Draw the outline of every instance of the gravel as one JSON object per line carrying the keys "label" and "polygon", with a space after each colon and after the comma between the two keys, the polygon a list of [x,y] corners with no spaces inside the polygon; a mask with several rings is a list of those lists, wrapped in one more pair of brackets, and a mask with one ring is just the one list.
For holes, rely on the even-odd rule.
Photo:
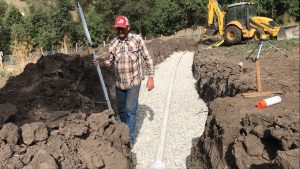
{"label": "gravel", "polygon": [[177,64],[178,64],[174,81],[170,105],[167,129],[166,140],[164,150],[163,162],[166,169],[183,169],[190,165],[190,156],[192,144],[196,144],[203,133],[208,110],[202,99],[200,99],[195,88],[196,81],[193,77],[192,72],[192,67],[194,52],[175,52],[162,63],[156,67],[155,76],[155,87],[153,91],[148,92],[146,88],[146,80],[143,81],[140,94],[139,103],[139,109],[137,117],[136,142],[134,145],[132,150],[136,169],[150,169],[156,160],[156,155],[161,138],[161,131],[166,105],[169,88],[173,72]]}

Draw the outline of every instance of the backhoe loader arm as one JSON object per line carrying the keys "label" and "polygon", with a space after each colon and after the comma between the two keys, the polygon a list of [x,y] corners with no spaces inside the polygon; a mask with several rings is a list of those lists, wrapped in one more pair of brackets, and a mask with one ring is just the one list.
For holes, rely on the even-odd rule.
{"label": "backhoe loader arm", "polygon": [[225,13],[222,9],[221,7],[216,0],[209,0],[208,7],[208,27],[213,27],[214,21],[214,17],[215,13],[217,15],[218,25],[218,30],[220,36],[221,34],[221,37],[224,33],[224,21]]}
{"label": "backhoe loader arm", "polygon": [[262,29],[263,32],[260,32],[266,34],[270,36],[271,36],[271,38],[277,37],[278,34],[280,30],[280,27],[278,26],[276,26],[272,23],[274,22],[273,19],[265,17],[255,16],[257,17],[252,17],[250,18],[250,22],[251,26],[255,27],[257,29]]}

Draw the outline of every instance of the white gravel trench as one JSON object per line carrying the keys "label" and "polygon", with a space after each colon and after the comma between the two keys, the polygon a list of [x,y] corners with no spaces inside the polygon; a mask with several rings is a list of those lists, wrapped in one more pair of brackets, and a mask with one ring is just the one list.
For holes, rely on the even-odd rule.
{"label": "white gravel trench", "polygon": [[[146,88],[146,79],[142,83],[139,101],[139,108],[137,116],[136,141],[132,150],[135,166],[136,169],[156,169],[160,168],[171,169],[186,169],[190,164],[190,156],[192,144],[196,144],[203,132],[207,115],[207,107],[201,98],[200,99],[195,88],[195,80],[192,74],[192,66],[194,53],[186,51],[184,52],[178,52],[174,53],[163,62],[155,67],[155,87],[153,91],[148,92]],[[161,165],[153,165],[158,161],[162,163]],[[174,76],[173,83],[171,83],[173,78]]]}

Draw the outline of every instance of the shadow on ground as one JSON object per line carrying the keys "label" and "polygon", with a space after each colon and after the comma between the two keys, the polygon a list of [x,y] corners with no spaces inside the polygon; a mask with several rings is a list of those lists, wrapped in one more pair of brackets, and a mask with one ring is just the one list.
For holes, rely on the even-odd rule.
{"label": "shadow on ground", "polygon": [[150,121],[152,121],[154,118],[154,113],[152,109],[146,105],[139,105],[139,109],[137,113],[137,119],[140,119],[137,121],[136,128],[136,136],[135,134],[136,139],[138,138],[140,131],[141,128],[145,118],[146,118]]}

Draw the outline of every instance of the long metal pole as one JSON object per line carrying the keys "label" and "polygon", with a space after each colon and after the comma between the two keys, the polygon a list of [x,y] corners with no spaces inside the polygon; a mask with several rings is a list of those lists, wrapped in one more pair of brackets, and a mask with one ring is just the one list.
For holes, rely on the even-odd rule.
{"label": "long metal pole", "polygon": [[[87,26],[83,13],[82,9],[78,1],[78,9],[79,13],[82,23],[85,34],[87,39],[91,46],[92,44],[93,46],[90,34],[88,30]],[[97,65],[97,70],[101,85],[103,89],[104,93],[107,103],[107,105],[109,109],[113,109],[112,108],[108,95],[107,91],[103,78],[100,67],[101,66]],[[96,60],[96,56],[94,48],[93,49],[93,59]]]}

